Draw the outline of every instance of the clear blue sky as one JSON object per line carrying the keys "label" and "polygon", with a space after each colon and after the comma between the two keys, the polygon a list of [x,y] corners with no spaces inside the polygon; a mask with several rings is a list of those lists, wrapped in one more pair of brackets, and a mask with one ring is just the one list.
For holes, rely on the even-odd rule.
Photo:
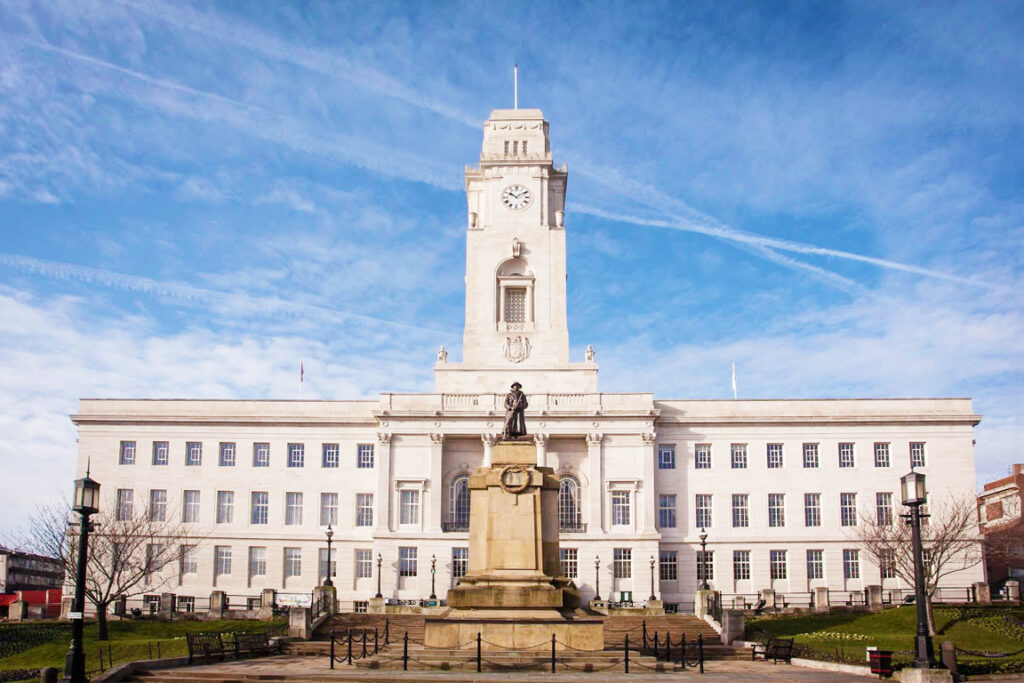
{"label": "clear blue sky", "polygon": [[657,398],[730,397],[730,364],[736,362],[740,397],[970,396],[985,419],[977,433],[978,480],[1001,476],[1010,462],[1021,461],[1024,235],[1024,4],[1017,2],[930,3],[526,2],[194,3],[151,0],[1,0],[0,5],[0,394],[0,528],[18,525],[35,501],[68,491],[73,474],[75,432],[67,418],[81,397],[297,397],[299,359],[306,365],[305,397],[358,399],[384,391],[430,391],[435,348],[443,342],[458,360],[463,318],[464,225],[463,167],[478,161],[482,122],[491,109],[512,106],[511,64],[520,64],[520,104],[544,109],[557,163],[569,163],[569,312],[574,357],[595,346],[603,391],[654,391]]}

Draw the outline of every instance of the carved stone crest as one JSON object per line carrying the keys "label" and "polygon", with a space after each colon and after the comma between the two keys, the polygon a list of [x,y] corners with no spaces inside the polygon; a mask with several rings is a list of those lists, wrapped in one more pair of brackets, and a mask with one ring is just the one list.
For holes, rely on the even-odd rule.
{"label": "carved stone crest", "polygon": [[531,345],[528,338],[521,336],[517,336],[514,338],[508,336],[503,344],[503,352],[506,359],[514,363],[518,363],[528,358],[531,349]]}

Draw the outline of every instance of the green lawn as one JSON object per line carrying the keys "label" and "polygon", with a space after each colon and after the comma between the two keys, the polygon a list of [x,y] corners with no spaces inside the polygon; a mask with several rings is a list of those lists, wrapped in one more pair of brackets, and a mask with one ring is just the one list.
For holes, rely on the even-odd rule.
{"label": "green lawn", "polygon": [[[910,662],[912,655],[898,652],[911,650],[916,629],[916,610],[912,605],[871,614],[858,612],[837,612],[825,615],[801,615],[757,618],[747,621],[747,637],[755,639],[761,634],[794,638],[795,643],[806,647],[812,657],[866,664],[866,647],[871,646],[894,651],[894,662],[897,668]],[[958,648],[987,653],[1003,653],[1024,650],[1024,608],[990,607],[941,607],[936,607],[936,623],[939,633],[934,639],[937,657],[941,641],[953,641]],[[958,659],[962,669],[969,673],[1024,671],[1024,653],[1007,658],[991,659],[959,654]]]}
{"label": "green lawn", "polygon": [[[207,621],[184,621],[168,622],[152,620],[128,620],[108,622],[109,641],[98,641],[95,622],[86,622],[84,644],[87,670],[99,671],[100,656],[99,652],[102,647],[105,667],[109,667],[108,655],[112,655],[114,664],[130,661],[150,658],[150,651],[155,659],[158,653],[163,657],[187,655],[185,633],[199,631],[214,631],[224,633],[265,631],[268,627],[284,624],[284,620],[278,619],[273,621],[237,620]],[[29,669],[55,666],[62,670],[70,639],[70,624],[64,629],[50,621],[25,623],[38,623],[49,637],[46,641],[0,659],[0,672],[16,669]],[[16,624],[0,625],[0,638],[5,629],[17,628]]]}

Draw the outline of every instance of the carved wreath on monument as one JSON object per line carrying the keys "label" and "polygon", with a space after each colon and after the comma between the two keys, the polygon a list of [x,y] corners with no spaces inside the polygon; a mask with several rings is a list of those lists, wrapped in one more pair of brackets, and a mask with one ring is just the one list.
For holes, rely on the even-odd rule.
{"label": "carved wreath on monument", "polygon": [[520,493],[527,488],[530,482],[530,476],[528,470],[524,466],[518,465],[508,465],[502,469],[499,479],[501,487],[505,492],[515,494]]}
{"label": "carved wreath on monument", "polygon": [[508,336],[503,344],[503,352],[506,359],[514,363],[518,363],[528,358],[531,349],[531,345],[529,339],[521,336],[517,336],[514,338]]}

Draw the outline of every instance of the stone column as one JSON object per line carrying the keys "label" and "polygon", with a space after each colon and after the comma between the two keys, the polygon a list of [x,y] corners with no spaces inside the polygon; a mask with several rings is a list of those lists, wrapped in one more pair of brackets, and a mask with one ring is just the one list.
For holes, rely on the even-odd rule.
{"label": "stone column", "polygon": [[210,603],[208,615],[209,619],[222,619],[225,614],[226,595],[224,591],[218,591],[213,591],[210,596]]}
{"label": "stone column", "polygon": [[536,447],[536,463],[537,467],[547,467],[546,455],[546,451],[549,438],[549,434],[538,433],[534,435],[534,439]]}
{"label": "stone column", "polygon": [[429,489],[430,501],[428,523],[426,527],[426,532],[442,533],[442,492],[444,487],[443,476],[443,447],[445,435],[441,433],[430,433],[431,442],[430,459],[430,474]]}
{"label": "stone column", "polygon": [[695,612],[696,616],[702,618],[710,613],[712,603],[718,598],[717,591],[710,589],[706,590],[702,589],[697,589],[695,596]]}
{"label": "stone column", "polygon": [[760,589],[760,598],[765,601],[764,609],[773,609],[776,605],[776,597],[774,589]]}
{"label": "stone column", "polygon": [[984,582],[977,582],[973,584],[975,590],[976,600],[980,605],[991,605],[991,596],[989,584]]}
{"label": "stone column", "polygon": [[1014,602],[1020,602],[1020,584],[1018,580],[1014,579],[1007,579],[1005,586],[1007,599]]}
{"label": "stone column", "polygon": [[326,614],[331,615],[337,613],[337,607],[336,588],[333,586],[317,586],[314,587],[312,596],[314,603],[322,599],[324,600]]}
{"label": "stone column", "polygon": [[493,434],[485,434],[487,433],[481,435],[484,448],[484,453],[482,467],[488,468],[492,466],[492,458],[493,448],[497,440],[497,436]]}
{"label": "stone column", "polygon": [[642,445],[642,482],[643,508],[642,523],[642,533],[654,533],[656,529],[656,493],[654,489],[656,449],[656,433],[641,433]]}
{"label": "stone column", "polygon": [[391,491],[391,444],[392,434],[388,432],[377,433],[379,449],[376,462],[378,469],[378,484],[375,505],[375,532],[386,532],[392,529],[390,522],[391,505],[390,501]]}
{"label": "stone column", "polygon": [[870,611],[880,611],[883,609],[882,594],[882,586],[878,585],[869,585],[865,588],[867,605]]}
{"label": "stone column", "polygon": [[829,589],[826,587],[816,587],[813,589],[814,599],[814,608],[815,612],[830,612]]}
{"label": "stone column", "polygon": [[587,437],[588,455],[588,497],[590,533],[600,533],[604,531],[604,521],[602,511],[602,498],[604,485],[603,476],[603,452],[602,447],[603,433],[588,433]]}
{"label": "stone column", "polygon": [[311,618],[311,609],[306,607],[293,607],[288,610],[289,620],[289,635],[302,640],[308,640],[312,637]]}
{"label": "stone column", "polygon": [[159,597],[159,609],[158,616],[162,619],[172,619],[175,611],[176,603],[176,598],[175,594],[169,593],[162,593]]}
{"label": "stone column", "polygon": [[276,590],[274,589],[266,588],[261,591],[261,607],[256,618],[263,620],[270,620],[273,616],[273,608],[276,601]]}
{"label": "stone column", "polygon": [[739,610],[723,610],[721,627],[722,625],[721,637],[722,643],[728,646],[734,641],[743,639],[745,630],[745,620],[744,613]]}

